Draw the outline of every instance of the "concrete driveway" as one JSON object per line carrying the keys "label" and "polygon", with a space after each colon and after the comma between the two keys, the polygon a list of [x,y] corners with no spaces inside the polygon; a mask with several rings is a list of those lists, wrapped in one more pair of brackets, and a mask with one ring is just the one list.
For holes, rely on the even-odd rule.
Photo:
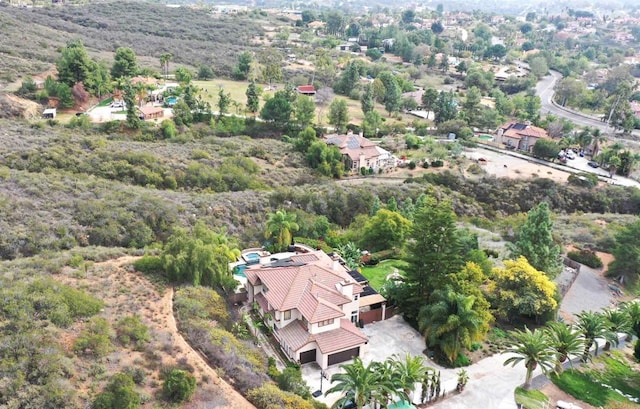
{"label": "concrete driveway", "polygon": [[[396,316],[388,320],[367,325],[362,329],[370,339],[368,346],[364,354],[363,361],[367,364],[373,361],[382,361],[395,354],[402,356],[408,353],[417,356],[423,356],[426,364],[441,372],[442,385],[443,389],[449,396],[443,401],[430,404],[429,407],[445,409],[516,409],[513,393],[516,387],[524,383],[525,371],[524,365],[518,365],[514,368],[503,366],[503,362],[507,359],[507,355],[495,355],[465,368],[471,377],[463,394],[451,393],[456,387],[458,369],[447,369],[439,366],[423,354],[425,347],[423,337],[406,323],[401,316]],[[303,377],[313,392],[322,388],[323,393],[330,388],[329,380],[332,375],[341,371],[338,365],[330,367],[326,372],[326,378],[321,381],[320,370],[317,365],[304,365],[302,369]],[[322,395],[317,399],[330,406],[340,398],[340,394],[333,394],[326,396]],[[421,395],[419,389],[415,394],[416,399]]]}

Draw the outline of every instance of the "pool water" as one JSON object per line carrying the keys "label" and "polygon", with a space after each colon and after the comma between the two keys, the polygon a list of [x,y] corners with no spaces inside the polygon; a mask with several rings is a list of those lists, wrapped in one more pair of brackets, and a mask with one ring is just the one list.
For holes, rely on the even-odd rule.
{"label": "pool water", "polygon": [[484,134],[485,135],[479,135],[478,138],[479,139],[487,141],[492,141],[494,138],[492,136]]}
{"label": "pool water", "polygon": [[235,276],[238,276],[246,278],[246,275],[244,271],[246,268],[246,266],[244,265],[240,265],[236,266],[233,272],[234,277]]}
{"label": "pool water", "polygon": [[166,100],[167,105],[175,105],[177,102],[178,97],[168,97]]}

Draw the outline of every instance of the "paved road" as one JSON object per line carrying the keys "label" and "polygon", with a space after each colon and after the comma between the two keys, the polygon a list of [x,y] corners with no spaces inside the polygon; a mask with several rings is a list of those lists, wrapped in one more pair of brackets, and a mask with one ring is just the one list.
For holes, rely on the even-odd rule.
{"label": "paved road", "polygon": [[573,321],[573,316],[582,312],[587,311],[599,312],[606,308],[611,307],[615,298],[608,286],[607,280],[601,277],[599,271],[582,265],[579,275],[563,299],[560,308],[561,316],[567,321]]}
{"label": "paved road", "polygon": [[[575,112],[571,110],[560,106],[553,102],[554,89],[556,82],[563,77],[559,72],[551,70],[550,74],[541,79],[536,85],[536,94],[541,98],[541,114],[551,113],[557,116],[568,120],[579,126],[597,128],[606,134],[613,134],[613,129],[597,117]],[[631,135],[640,136],[640,130],[634,130]]]}

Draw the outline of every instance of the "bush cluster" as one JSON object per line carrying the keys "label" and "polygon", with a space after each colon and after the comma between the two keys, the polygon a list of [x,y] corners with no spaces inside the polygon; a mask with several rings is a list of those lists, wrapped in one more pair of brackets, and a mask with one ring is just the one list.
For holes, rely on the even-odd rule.
{"label": "bush cluster", "polygon": [[567,257],[574,261],[588,266],[592,268],[599,268],[603,266],[603,262],[597,255],[594,251],[588,250],[575,250],[567,253]]}

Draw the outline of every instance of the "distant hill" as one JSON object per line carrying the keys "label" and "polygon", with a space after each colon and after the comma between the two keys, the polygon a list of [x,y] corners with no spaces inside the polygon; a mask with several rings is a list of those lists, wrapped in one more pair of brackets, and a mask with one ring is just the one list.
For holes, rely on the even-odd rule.
{"label": "distant hill", "polygon": [[143,2],[108,2],[83,5],[63,5],[29,8],[14,7],[0,2],[0,26],[2,30],[2,40],[0,44],[0,82],[12,82],[22,75],[33,75],[46,69],[59,57],[59,49],[72,39],[80,39],[94,56],[110,64],[113,52],[120,46],[127,46],[134,49],[142,65],[160,69],[158,58],[161,53],[169,52],[174,55],[172,63],[196,67],[201,64],[212,65],[219,75],[229,74],[238,54],[245,49],[251,49],[251,39],[264,34],[257,16],[214,16],[206,10],[185,7],[171,8],[161,5]]}

